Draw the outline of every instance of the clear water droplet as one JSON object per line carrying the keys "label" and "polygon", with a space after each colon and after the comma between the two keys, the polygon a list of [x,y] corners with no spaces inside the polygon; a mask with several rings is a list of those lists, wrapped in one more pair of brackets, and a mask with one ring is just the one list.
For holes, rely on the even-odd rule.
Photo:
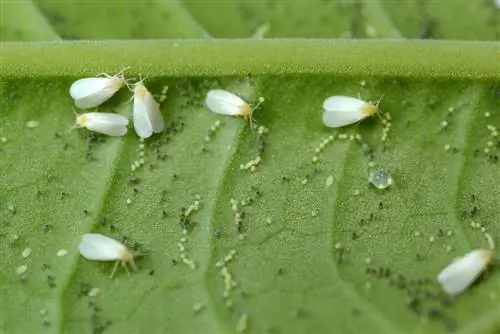
{"label": "clear water droplet", "polygon": [[381,168],[374,171],[370,174],[369,180],[376,188],[380,189],[384,189],[392,185],[393,181],[389,171],[385,168]]}

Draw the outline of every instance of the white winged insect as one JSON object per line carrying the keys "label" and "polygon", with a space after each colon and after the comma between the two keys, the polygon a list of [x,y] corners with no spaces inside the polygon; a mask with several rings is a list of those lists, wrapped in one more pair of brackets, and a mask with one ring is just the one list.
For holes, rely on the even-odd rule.
{"label": "white winged insect", "polygon": [[376,104],[368,103],[358,98],[343,96],[331,96],[323,102],[323,110],[322,120],[327,127],[336,128],[341,127],[355,123],[363,119],[376,113],[378,114],[378,106],[382,98],[382,96]]}
{"label": "white winged insect", "polygon": [[127,132],[127,128],[129,121],[125,116],[117,114],[111,113],[92,112],[80,114],[78,114],[73,110],[76,117],[76,121],[70,131],[76,128],[85,128],[89,130],[110,136],[124,136]]}
{"label": "white winged insect", "polygon": [[264,101],[263,97],[259,98],[259,103],[253,107],[248,104],[248,103],[238,96],[228,91],[219,89],[215,89],[208,92],[205,101],[206,105],[212,112],[223,115],[242,116],[245,120],[249,119],[252,128],[252,117],[254,110],[258,108]]}
{"label": "white winged insect", "polygon": [[133,97],[133,118],[134,128],[138,136],[143,139],[151,137],[155,133],[161,133],[164,129],[164,120],[160,110],[159,105],[151,94],[143,84],[144,79],[140,81],[134,84]]}
{"label": "white winged insect", "polygon": [[79,244],[78,247],[80,254],[85,258],[89,260],[100,261],[116,261],[110,276],[112,279],[120,262],[129,274],[130,272],[126,265],[129,262],[134,271],[138,271],[134,261],[134,254],[124,245],[120,242],[116,240],[100,234],[90,233],[83,235]]}
{"label": "white winged insect", "polygon": [[128,83],[124,76],[124,71],[129,68],[127,67],[114,76],[111,76],[105,73],[99,74],[95,77],[83,78],[76,81],[71,85],[69,92],[71,96],[75,101],[75,105],[79,108],[84,109],[88,109],[96,107],[108,100],[120,89]]}
{"label": "white winged insect", "polygon": [[458,295],[468,288],[480,275],[491,261],[493,256],[493,250],[476,249],[466,254],[465,256],[457,258],[440,272],[437,279],[445,292],[450,295]]}

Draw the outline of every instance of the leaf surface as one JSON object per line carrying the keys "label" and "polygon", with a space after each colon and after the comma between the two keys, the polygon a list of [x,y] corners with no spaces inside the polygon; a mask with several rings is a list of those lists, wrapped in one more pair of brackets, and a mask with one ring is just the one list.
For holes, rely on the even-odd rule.
{"label": "leaf surface", "polygon": [[[500,146],[489,125],[499,127],[499,45],[494,41],[496,25],[487,20],[496,8],[484,4],[465,7],[451,1],[449,9],[434,1],[427,1],[422,11],[404,9],[415,4],[382,1],[334,3],[322,1],[294,2],[147,2],[88,2],[81,4],[45,1],[13,5],[2,1],[3,13],[22,9],[31,19],[2,21],[1,40],[54,41],[40,43],[3,43],[0,76],[0,207],[1,215],[0,333],[141,333],[145,330],[161,333],[328,333],[332,331],[360,333],[435,333],[452,329],[460,333],[492,333],[500,329],[499,270],[494,264],[465,294],[454,299],[444,296],[436,282],[437,273],[455,258],[475,248],[488,247],[482,228],[498,240],[500,214],[496,207],[500,197],[498,152]],[[75,120],[68,91],[73,80],[103,72],[115,74],[126,65],[129,78],[150,75],[145,84],[158,99],[168,85],[166,100],[160,104],[168,129],[141,144],[131,127],[124,138],[105,138],[81,129],[69,131]],[[78,254],[77,245],[83,233],[98,232],[120,240],[140,255],[136,260],[140,270],[129,275],[121,266],[111,280],[112,263],[86,261]],[[376,115],[344,129],[328,129],[321,123],[321,105],[328,95],[359,96],[365,100],[380,101],[380,120]],[[266,100],[254,113],[254,121],[269,130],[261,136],[242,119],[213,114],[203,106],[207,90],[225,88],[255,104],[261,96]],[[484,42],[434,41],[407,41],[422,34],[417,24],[427,10],[439,25],[432,38],[476,39]],[[125,88],[99,109],[131,116],[130,94]],[[376,168],[388,168],[394,184],[386,189],[376,189],[367,179]],[[463,10],[479,20],[472,28],[462,21],[452,30],[452,15]],[[205,40],[209,37],[303,37],[299,39],[251,40]],[[315,40],[308,37],[385,37],[391,40]],[[120,41],[57,42],[62,39],[129,39]],[[262,159],[253,172],[241,168],[259,155]],[[178,38],[174,40],[132,41],[145,38]]]}

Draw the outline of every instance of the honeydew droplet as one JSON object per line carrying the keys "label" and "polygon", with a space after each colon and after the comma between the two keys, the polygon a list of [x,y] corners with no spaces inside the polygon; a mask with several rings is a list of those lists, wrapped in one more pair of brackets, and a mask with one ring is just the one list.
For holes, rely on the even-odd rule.
{"label": "honeydew droplet", "polygon": [[34,128],[38,127],[39,123],[39,122],[35,120],[31,120],[27,122],[26,126],[29,128]]}
{"label": "honeydew droplet", "polygon": [[59,249],[61,250],[57,251],[57,256],[60,257],[64,256],[68,254],[68,251],[65,249]]}
{"label": "honeydew droplet", "polygon": [[339,133],[338,138],[343,140],[348,139],[348,135],[346,134],[340,134]]}
{"label": "honeydew droplet", "polygon": [[247,330],[248,326],[248,315],[245,313],[243,313],[239,318],[236,327],[236,332],[238,333],[242,333]]}
{"label": "honeydew droplet", "polygon": [[334,180],[333,176],[331,175],[327,177],[326,182],[326,186],[329,187],[333,184]]}
{"label": "honeydew droplet", "polygon": [[100,289],[96,287],[92,288],[88,293],[89,298],[90,297],[94,297],[98,295],[100,291]]}
{"label": "honeydew droplet", "polygon": [[25,258],[29,257],[32,251],[31,248],[25,248],[22,252],[22,254],[21,254],[23,258]]}
{"label": "honeydew droplet", "polygon": [[383,168],[382,169],[378,169],[371,173],[369,180],[377,189],[384,189],[392,185],[393,181],[389,171],[387,169]]}
{"label": "honeydew droplet", "polygon": [[17,274],[20,275],[26,272],[28,268],[26,265],[23,265],[19,266],[16,270]]}

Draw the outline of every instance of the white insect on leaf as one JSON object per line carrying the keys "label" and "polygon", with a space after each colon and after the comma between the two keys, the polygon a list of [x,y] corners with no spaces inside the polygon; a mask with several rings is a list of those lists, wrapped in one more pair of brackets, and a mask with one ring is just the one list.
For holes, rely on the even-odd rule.
{"label": "white insect on leaf", "polygon": [[142,79],[133,85],[133,118],[134,128],[138,136],[143,139],[149,138],[155,133],[161,133],[164,129],[164,120],[160,110],[159,105],[151,94],[144,85],[143,82],[146,79]]}
{"label": "white insect on leaf", "polygon": [[124,136],[127,132],[127,127],[130,121],[124,116],[119,114],[111,113],[90,112],[88,113],[78,114],[73,110],[76,117],[76,121],[70,130],[70,131],[76,128],[85,128],[92,131],[111,136]]}
{"label": "white insect on leaf", "polygon": [[480,275],[491,261],[493,256],[493,250],[476,249],[470,252],[464,256],[454,260],[446,267],[441,271],[437,277],[437,279],[445,292],[450,295],[458,295],[467,289]]}
{"label": "white insect on leaf", "polygon": [[85,259],[96,261],[116,261],[111,274],[109,278],[113,278],[119,263],[130,273],[126,265],[129,262],[134,271],[138,271],[134,261],[134,254],[124,245],[120,242],[116,240],[100,234],[89,233],[83,235],[79,244],[78,247],[80,253]]}
{"label": "white insect on leaf", "polygon": [[71,85],[69,92],[75,103],[78,108],[85,109],[95,108],[108,100],[120,89],[127,83],[127,81],[124,76],[124,71],[130,67],[127,67],[120,71],[117,75],[111,76],[105,73],[99,74],[95,77],[83,78],[76,81]]}
{"label": "white insect on leaf", "polygon": [[263,97],[259,98],[259,103],[252,107],[245,101],[240,97],[235,94],[225,90],[219,89],[213,89],[215,90],[210,90],[207,94],[205,102],[206,105],[212,112],[223,115],[238,116],[242,116],[245,120],[249,120],[252,128],[252,116],[254,111],[263,103],[265,99]]}
{"label": "white insect on leaf", "polygon": [[357,98],[345,96],[331,96],[323,101],[323,109],[322,120],[327,127],[336,128],[346,126],[357,122],[363,120],[363,119],[376,113],[378,114],[378,106],[381,101],[382,96],[376,104],[369,103]]}

